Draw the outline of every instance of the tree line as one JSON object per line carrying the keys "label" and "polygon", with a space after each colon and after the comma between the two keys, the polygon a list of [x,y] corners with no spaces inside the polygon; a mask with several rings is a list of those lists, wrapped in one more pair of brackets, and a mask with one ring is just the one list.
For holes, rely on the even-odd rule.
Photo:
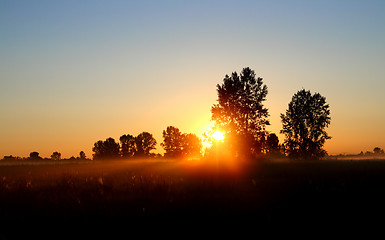
{"label": "tree line", "polygon": [[110,137],[104,141],[100,140],[95,143],[92,151],[94,152],[93,157],[95,160],[113,158],[120,158],[120,157],[125,159],[133,157],[153,157],[156,155],[150,152],[155,149],[157,143],[155,139],[151,133],[147,132],[143,132],[138,135],[134,137],[133,135],[127,134],[120,136],[120,143],[115,141],[116,140]]}
{"label": "tree line", "polygon": [[[263,105],[267,98],[268,90],[261,77],[257,77],[254,71],[247,66],[240,73],[234,72],[230,75],[226,74],[221,84],[217,84],[217,103],[212,106],[211,111],[214,124],[213,130],[220,130],[226,136],[223,143],[226,147],[226,151],[236,158],[247,158],[263,154],[275,155],[280,154],[293,158],[316,159],[324,157],[328,154],[323,148],[325,141],[331,138],[326,131],[330,123],[330,110],[325,97],[318,93],[313,94],[308,90],[303,89],[294,94],[285,113],[281,113],[282,128],[281,132],[285,137],[284,143],[280,144],[277,135],[266,130],[266,126],[270,125],[268,109]],[[129,134],[120,136],[120,144],[110,137],[104,141],[100,140],[93,145],[94,159],[100,159],[112,157],[130,158],[135,157],[153,157],[151,150],[155,149],[156,141],[150,133],[144,132],[135,137]],[[181,133],[179,129],[170,125],[163,133],[163,141],[161,145],[165,151],[164,156],[177,158],[194,156],[200,156],[202,145],[201,141],[196,135]],[[208,134],[204,137],[208,140],[212,137]]]}
{"label": "tree line", "polygon": [[[142,158],[161,157],[161,154],[156,154],[150,151],[157,149],[156,148],[157,141],[150,132],[143,132],[136,136],[129,134],[124,134],[119,138],[120,142],[116,142],[113,138],[109,137],[104,141],[100,140],[95,143],[92,151],[94,152],[93,157],[96,160],[102,159],[121,158],[125,159],[136,158]],[[160,144],[163,148],[165,152],[163,157],[176,158],[185,158],[194,157],[199,158],[201,155],[202,144],[200,139],[195,134],[189,133],[183,133],[177,128],[173,126],[168,126],[166,130],[163,131],[163,142]]]}
{"label": "tree line", "polygon": [[[326,131],[330,123],[330,106],[326,103],[326,98],[317,92],[313,94],[308,90],[302,89],[295,93],[289,103],[285,112],[280,115],[282,126],[280,133],[284,135],[284,141],[280,144],[277,135],[266,130],[266,126],[270,125],[268,109],[263,105],[267,98],[268,89],[262,78],[256,76],[255,71],[246,66],[239,74],[233,71],[230,75],[226,74],[221,84],[217,84],[217,103],[212,106],[211,111],[214,124],[212,131],[219,130],[224,133],[225,137],[223,143],[234,158],[247,158],[263,154],[287,156],[291,158],[312,159],[318,159],[328,155],[323,147],[326,141],[331,138]],[[151,151],[156,149],[157,142],[151,133],[143,132],[136,136],[125,134],[120,137],[118,142],[110,137],[103,141],[99,140],[93,145],[93,159],[121,158],[125,159],[141,157],[158,157],[162,156]],[[176,126],[168,126],[163,132],[163,141],[161,145],[165,152],[164,157],[180,158],[201,157],[202,151],[202,140],[194,134],[181,133]],[[56,160],[60,159],[60,153],[56,152],[50,158]],[[209,133],[203,136],[206,141],[213,141]],[[83,151],[78,158],[86,159]],[[38,158],[35,153],[30,158],[34,159]],[[210,149],[204,152],[210,153]]]}
{"label": "tree line", "polygon": [[[240,73],[234,72],[230,75],[226,74],[221,84],[217,84],[217,103],[212,106],[211,111],[214,124],[213,130],[219,130],[224,133],[226,148],[234,157],[246,158],[262,154],[275,154],[282,153],[294,158],[317,158],[325,156],[326,152],[323,148],[325,141],[331,137],[324,131],[330,123],[330,110],[325,98],[318,93],[312,94],[308,91],[303,89],[296,93],[289,104],[285,114],[281,114],[282,126],[281,133],[285,135],[285,141],[280,145],[277,135],[266,130],[266,126],[270,125],[268,109],[264,105],[268,93],[268,89],[262,78],[256,76],[255,72],[246,66]],[[121,158],[125,159],[141,157],[160,157],[150,151],[156,149],[157,142],[151,133],[143,132],[135,136],[126,133],[120,137],[118,142],[111,137],[95,142],[93,148],[93,159]],[[182,158],[195,156],[200,158],[202,147],[202,142],[196,135],[192,134],[181,133],[179,129],[174,126],[169,126],[163,132],[163,141],[161,145],[165,152],[164,157]],[[61,154],[55,151],[50,158],[54,160],[60,160]],[[37,153],[31,153],[30,159],[40,159]],[[210,140],[210,136],[206,136],[206,140]],[[80,159],[86,158],[80,155]]]}
{"label": "tree line", "polygon": [[87,158],[85,153],[84,151],[80,151],[79,155],[76,157],[72,156],[69,158],[62,158],[61,153],[56,151],[52,153],[50,157],[48,159],[47,157],[45,158],[41,157],[39,152],[35,151],[34,151],[29,154],[29,157],[23,157],[8,155],[10,156],[4,156],[2,160],[8,161],[10,160],[14,161],[15,160],[23,161],[28,160],[36,161],[45,160],[55,160],[53,161],[62,160],[92,160],[88,158]]}

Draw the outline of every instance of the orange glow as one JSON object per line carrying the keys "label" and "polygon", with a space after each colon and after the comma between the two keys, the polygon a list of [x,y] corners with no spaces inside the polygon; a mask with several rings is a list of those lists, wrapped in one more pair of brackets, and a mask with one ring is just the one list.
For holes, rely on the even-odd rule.
{"label": "orange glow", "polygon": [[204,151],[212,146],[212,143],[206,140],[203,140],[202,143]]}
{"label": "orange glow", "polygon": [[225,137],[223,132],[222,132],[219,130],[213,130],[215,129],[213,125],[213,123],[211,123],[201,135],[202,135],[202,144],[204,149],[208,149],[212,147],[214,141],[219,142],[223,142]]}
{"label": "orange glow", "polygon": [[224,139],[224,134],[218,130],[216,130],[212,135],[212,138],[213,136],[214,140],[219,141],[223,141]]}

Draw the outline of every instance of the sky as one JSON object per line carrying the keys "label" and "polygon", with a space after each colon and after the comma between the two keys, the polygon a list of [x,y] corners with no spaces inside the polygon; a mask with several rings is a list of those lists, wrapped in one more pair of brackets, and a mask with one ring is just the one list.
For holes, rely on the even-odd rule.
{"label": "sky", "polygon": [[216,85],[222,83],[224,76],[245,67],[253,69],[258,77],[262,77],[269,91],[265,105],[269,110],[271,124],[267,130],[277,134],[281,142],[285,139],[279,132],[282,128],[280,114],[284,113],[293,95],[302,88],[325,96],[331,111],[331,123],[327,131],[332,138],[326,142],[325,147],[329,154],[346,154],[372,151],[374,147],[385,148],[385,0],[281,1],[211,0],[177,1],[112,1],[88,0],[42,1],[0,0],[0,158],[6,155],[26,157],[33,151],[39,152],[41,157],[48,157],[55,151],[61,152],[63,157],[78,156],[82,150],[91,158],[93,143],[111,137],[117,140],[124,134],[137,135],[143,131],[152,132],[158,143],[156,152],[162,153],[162,132],[168,126],[178,127],[182,132],[200,135],[210,126],[211,107],[217,100]]}

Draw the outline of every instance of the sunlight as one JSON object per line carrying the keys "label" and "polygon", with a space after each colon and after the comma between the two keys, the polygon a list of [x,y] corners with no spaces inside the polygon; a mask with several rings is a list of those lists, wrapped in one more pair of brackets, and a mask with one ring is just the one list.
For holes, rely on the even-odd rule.
{"label": "sunlight", "polygon": [[209,123],[211,124],[205,128],[201,135],[202,135],[202,144],[204,149],[208,149],[212,147],[213,143],[213,141],[222,142],[223,142],[225,137],[223,132],[222,132],[218,130],[214,130],[214,125],[213,123]]}
{"label": "sunlight", "polygon": [[206,140],[202,140],[202,145],[204,150],[210,148],[211,148],[212,144],[212,143]]}
{"label": "sunlight", "polygon": [[218,130],[216,130],[212,135],[213,138],[217,141],[223,141],[224,139],[224,134]]}

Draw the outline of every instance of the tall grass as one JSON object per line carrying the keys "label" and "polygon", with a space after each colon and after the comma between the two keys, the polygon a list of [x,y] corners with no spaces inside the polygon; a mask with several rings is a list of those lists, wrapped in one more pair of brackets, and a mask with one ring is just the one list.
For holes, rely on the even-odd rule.
{"label": "tall grass", "polygon": [[385,161],[330,161],[302,162],[262,161],[248,163],[238,167],[236,171],[230,170],[226,164],[201,162],[184,162],[161,160],[139,160],[135,161],[109,161],[86,163],[72,163],[56,165],[51,164],[6,166],[0,166],[0,222],[20,221],[29,222],[36,217],[45,217],[57,219],[80,220],[104,219],[112,217],[176,216],[180,217],[225,216],[252,217],[253,221],[264,222],[301,221],[327,219],[326,220],[368,218],[385,213],[383,205],[384,200],[383,189],[385,181]]}

